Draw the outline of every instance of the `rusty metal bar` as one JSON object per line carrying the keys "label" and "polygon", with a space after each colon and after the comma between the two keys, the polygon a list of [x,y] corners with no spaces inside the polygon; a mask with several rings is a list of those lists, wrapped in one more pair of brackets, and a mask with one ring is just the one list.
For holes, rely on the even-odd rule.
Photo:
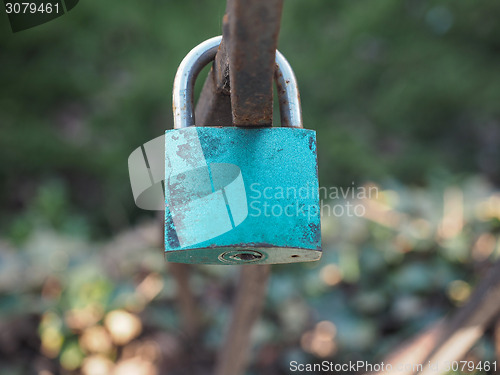
{"label": "rusty metal bar", "polygon": [[[196,107],[195,116],[198,126],[232,126],[231,103],[230,95],[217,91],[217,86],[216,79],[214,75],[214,70],[212,69],[207,77],[200,95],[200,98]],[[213,63],[216,65],[217,61]]]}
{"label": "rusty metal bar", "polygon": [[[228,0],[226,12],[223,21],[223,39],[212,68],[202,90],[195,112],[196,124],[200,126],[272,126],[273,92],[273,79],[275,68],[275,55],[279,31],[283,0],[255,0],[248,2],[241,0]],[[247,363],[251,329],[260,315],[267,287],[267,283],[271,268],[268,264],[242,266],[242,271],[238,285],[233,310],[223,344],[219,352],[214,375],[239,375],[243,373]],[[183,278],[178,277],[179,282],[185,283],[192,266],[188,265],[182,269]],[[276,77],[278,84],[278,90],[288,83],[280,76]],[[191,336],[197,336],[196,328]],[[198,310],[197,305],[191,308]]]}
{"label": "rusty metal bar", "polygon": [[223,19],[223,39],[219,47],[215,60],[203,87],[196,108],[195,115],[198,126],[208,126],[212,125],[225,126],[233,126],[230,91],[229,72],[229,62],[225,40],[229,38],[229,28],[228,17],[226,13]]}
{"label": "rusty metal bar", "polygon": [[218,358],[214,375],[237,375],[244,374],[247,366],[251,332],[254,325],[260,315],[264,301],[271,269],[270,265],[243,265],[241,268],[241,276],[238,284],[236,297],[233,304],[233,309],[231,319],[227,328],[224,343],[218,354]]}
{"label": "rusty metal bar", "polygon": [[273,93],[272,86],[274,70],[274,65],[282,10],[283,0],[254,0],[250,2],[242,0],[227,0],[227,20],[229,28],[228,36],[224,35],[227,45],[229,61],[229,69],[231,92],[232,117],[234,126],[271,126],[273,113]]}
{"label": "rusty metal bar", "polygon": [[[223,21],[223,39],[226,57],[219,51],[215,64],[214,85],[218,96],[226,94],[229,83],[232,114],[232,126],[272,126],[273,92],[273,79],[275,68],[275,53],[277,46],[283,0],[256,0],[249,2],[242,0],[227,0],[226,14]],[[271,269],[270,265],[250,265],[242,267],[232,314],[222,347],[219,351],[214,375],[239,375],[244,373],[248,358],[251,330],[261,313]],[[279,90],[281,85],[286,84],[277,77]],[[226,79],[229,70],[229,82]]]}
{"label": "rusty metal bar", "polygon": [[279,32],[283,0],[255,0],[250,3],[240,0],[228,0],[226,14],[223,19],[223,40],[212,68],[202,90],[195,113],[198,125],[241,126],[272,126],[273,96],[272,84],[274,69],[275,53]]}

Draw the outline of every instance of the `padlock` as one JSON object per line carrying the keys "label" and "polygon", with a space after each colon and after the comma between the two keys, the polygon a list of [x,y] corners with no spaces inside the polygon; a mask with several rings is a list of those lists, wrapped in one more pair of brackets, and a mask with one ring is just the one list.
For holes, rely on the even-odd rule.
{"label": "padlock", "polygon": [[282,127],[228,127],[194,126],[193,95],[195,79],[202,68],[213,60],[221,40],[220,36],[208,40],[195,47],[181,62],[174,81],[173,94],[174,128],[165,132],[165,257],[170,262],[212,264],[266,264],[314,261],[321,258],[321,230],[315,130],[303,129],[299,94],[294,73],[284,56],[277,50],[275,78],[278,88]]}

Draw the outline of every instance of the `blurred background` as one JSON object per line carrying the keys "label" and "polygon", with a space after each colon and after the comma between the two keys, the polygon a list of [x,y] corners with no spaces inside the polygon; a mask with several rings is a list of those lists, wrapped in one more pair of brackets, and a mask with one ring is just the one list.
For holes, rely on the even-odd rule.
{"label": "blurred background", "polygon": [[[500,108],[500,22],[500,2],[408,0],[352,1],[286,0],[284,6],[279,48],[294,68],[301,92],[305,127],[317,130],[320,184],[325,187],[376,186],[379,194],[364,202],[366,217],[324,215],[322,223],[324,257],[317,263],[274,266],[262,318],[254,328],[248,374],[288,374],[290,360],[301,362],[379,360],[393,349],[464,303],[485,270],[500,254]],[[162,228],[154,213],[135,208],[128,175],[127,157],[136,147],[172,128],[171,89],[177,65],[191,48],[207,38],[220,34],[226,1],[120,1],[94,2],[82,0],[69,14],[40,26],[13,35],[5,13],[0,21],[0,375],[32,374],[137,375],[210,373],[229,318],[239,269],[232,266],[195,266],[189,285],[200,307],[200,334],[195,346],[186,347],[181,311],[177,308],[176,284],[163,259],[161,247]],[[494,332],[488,331],[467,356],[472,359],[495,360]],[[198,91],[207,73],[198,78]],[[339,197],[329,204],[345,204]]]}

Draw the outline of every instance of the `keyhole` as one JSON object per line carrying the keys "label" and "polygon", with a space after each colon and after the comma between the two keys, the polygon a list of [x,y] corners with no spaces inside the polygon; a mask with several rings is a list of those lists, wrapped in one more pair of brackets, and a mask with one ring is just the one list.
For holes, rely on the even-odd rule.
{"label": "keyhole", "polygon": [[228,262],[234,264],[249,263],[265,259],[265,256],[261,252],[254,250],[235,249],[224,253],[218,256],[221,261]]}
{"label": "keyhole", "polygon": [[244,261],[249,261],[259,259],[263,256],[262,255],[253,253],[241,253],[239,254],[234,255],[231,257]]}

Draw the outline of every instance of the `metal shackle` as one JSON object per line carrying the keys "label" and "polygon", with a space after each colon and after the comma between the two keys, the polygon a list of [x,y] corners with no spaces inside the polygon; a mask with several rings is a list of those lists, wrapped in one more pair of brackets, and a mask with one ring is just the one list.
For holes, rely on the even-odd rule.
{"label": "metal shackle", "polygon": [[[194,106],[194,91],[195,81],[198,75],[203,68],[214,59],[223,36],[217,36],[203,42],[191,50],[185,57],[179,66],[174,80],[173,89],[173,97],[174,129],[183,128],[195,125]],[[278,92],[280,108],[281,126],[299,128],[303,128],[299,91],[295,75],[290,65],[284,56],[277,49],[275,61],[276,65],[275,76]]]}

